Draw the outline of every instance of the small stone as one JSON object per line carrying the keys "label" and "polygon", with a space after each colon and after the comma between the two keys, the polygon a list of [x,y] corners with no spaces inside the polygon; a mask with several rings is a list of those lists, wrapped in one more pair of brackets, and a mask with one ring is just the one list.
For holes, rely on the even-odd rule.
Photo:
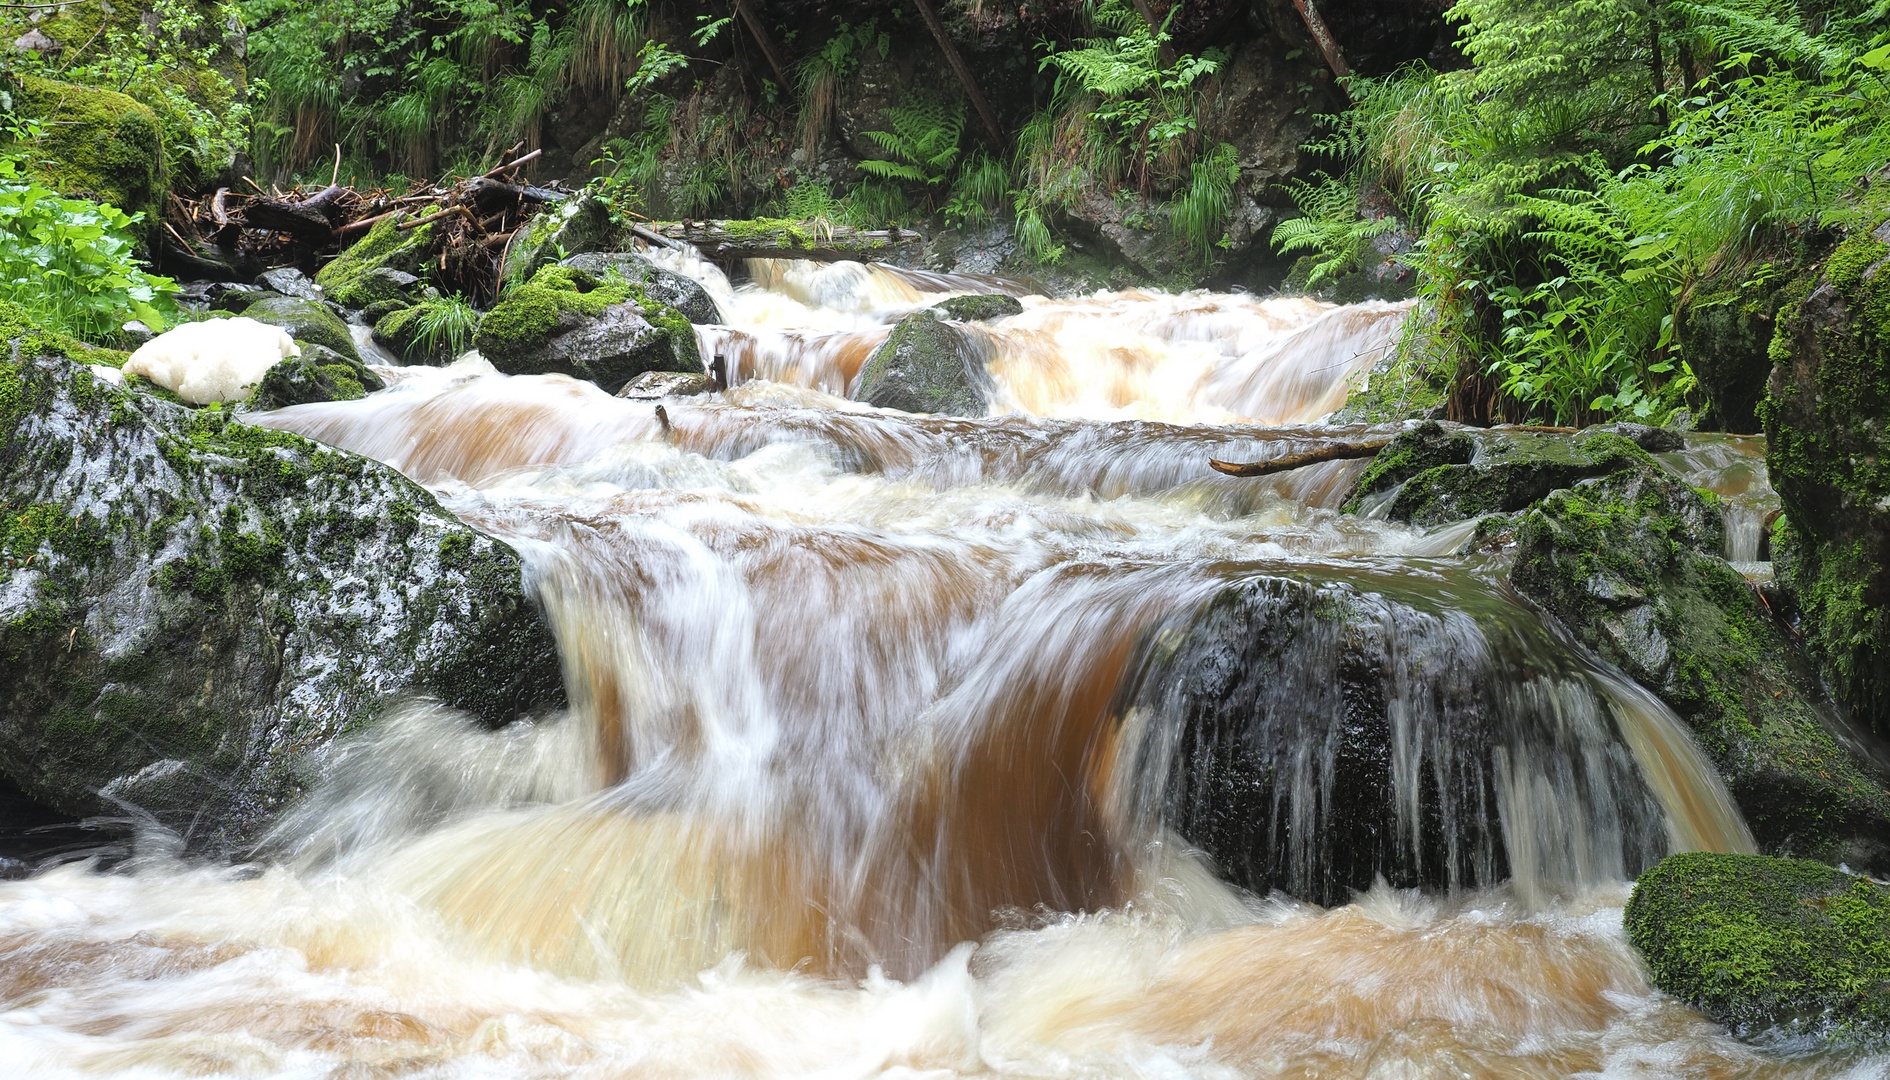
{"label": "small stone", "polygon": [[121,326],[121,335],[127,343],[134,346],[141,345],[155,337],[155,333],[144,322],[137,320],[129,320]]}
{"label": "small stone", "polygon": [[282,267],[266,271],[260,275],[260,281],[267,288],[282,295],[303,299],[320,299],[322,295],[322,288],[300,270],[293,267]]}
{"label": "small stone", "polygon": [[50,54],[63,50],[62,44],[34,27],[13,41],[13,47],[20,52],[36,52],[42,54]]}
{"label": "small stone", "polygon": [[953,297],[934,305],[933,310],[939,313],[941,318],[959,321],[989,321],[1021,314],[1024,309],[1020,301],[1013,297],[1001,294],[980,294]]}
{"label": "small stone", "polygon": [[654,400],[669,397],[695,396],[714,392],[715,384],[709,376],[680,372],[658,371],[647,371],[635,377],[618,392],[617,397],[634,400]]}

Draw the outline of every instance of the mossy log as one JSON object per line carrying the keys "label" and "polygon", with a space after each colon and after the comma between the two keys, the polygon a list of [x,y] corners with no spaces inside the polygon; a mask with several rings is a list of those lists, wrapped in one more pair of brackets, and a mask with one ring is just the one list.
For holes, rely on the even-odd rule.
{"label": "mossy log", "polygon": [[765,219],[657,222],[636,230],[640,236],[687,243],[697,248],[705,258],[720,262],[754,258],[881,261],[918,254],[925,242],[924,235],[905,229],[868,230],[787,219]]}

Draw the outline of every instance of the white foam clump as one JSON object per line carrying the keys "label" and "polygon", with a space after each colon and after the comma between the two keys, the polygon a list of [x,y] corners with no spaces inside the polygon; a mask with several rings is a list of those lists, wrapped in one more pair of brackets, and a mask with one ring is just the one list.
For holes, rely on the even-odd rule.
{"label": "white foam clump", "polygon": [[277,362],[300,355],[300,348],[281,327],[242,317],[183,324],[154,338],[137,349],[123,367],[124,373],[141,375],[177,394],[183,401],[198,405],[243,399]]}

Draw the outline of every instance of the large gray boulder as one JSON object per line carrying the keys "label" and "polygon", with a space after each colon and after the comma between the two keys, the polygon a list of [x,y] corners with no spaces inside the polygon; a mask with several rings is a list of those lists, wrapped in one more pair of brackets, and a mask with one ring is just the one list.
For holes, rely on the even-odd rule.
{"label": "large gray boulder", "polygon": [[384,465],[286,433],[245,424],[219,406],[193,410],[96,379],[84,365],[43,352],[42,338],[15,338],[13,359],[0,359],[0,772],[39,804],[78,816],[133,803],[201,849],[225,850],[249,843],[317,776],[334,741],[374,722],[390,699],[404,694],[433,696],[494,726],[564,702],[555,642],[523,582],[517,553],[445,512],[429,493]]}
{"label": "large gray boulder", "polygon": [[297,341],[324,347],[356,363],[360,362],[358,351],[346,323],[319,300],[264,293],[244,310],[243,315],[253,320],[280,327]]}
{"label": "large gray boulder", "polygon": [[871,355],[862,367],[851,396],[857,400],[879,407],[917,413],[979,417],[988,414],[992,383],[981,352],[965,333],[940,321],[936,312],[927,308],[902,318],[882,345]]}
{"label": "large gray boulder", "polygon": [[561,261],[559,265],[581,270],[601,279],[612,272],[641,288],[648,297],[677,309],[694,324],[722,324],[725,318],[714,300],[698,282],[659,266],[640,255],[624,252],[589,252],[571,256]]}

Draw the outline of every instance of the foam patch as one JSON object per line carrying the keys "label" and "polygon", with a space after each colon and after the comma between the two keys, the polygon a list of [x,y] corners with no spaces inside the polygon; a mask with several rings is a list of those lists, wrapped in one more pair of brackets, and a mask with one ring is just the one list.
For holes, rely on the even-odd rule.
{"label": "foam patch", "polygon": [[123,367],[124,373],[141,375],[177,394],[181,400],[193,404],[243,400],[273,365],[300,354],[300,348],[282,328],[243,317],[186,323],[158,336],[137,349]]}

